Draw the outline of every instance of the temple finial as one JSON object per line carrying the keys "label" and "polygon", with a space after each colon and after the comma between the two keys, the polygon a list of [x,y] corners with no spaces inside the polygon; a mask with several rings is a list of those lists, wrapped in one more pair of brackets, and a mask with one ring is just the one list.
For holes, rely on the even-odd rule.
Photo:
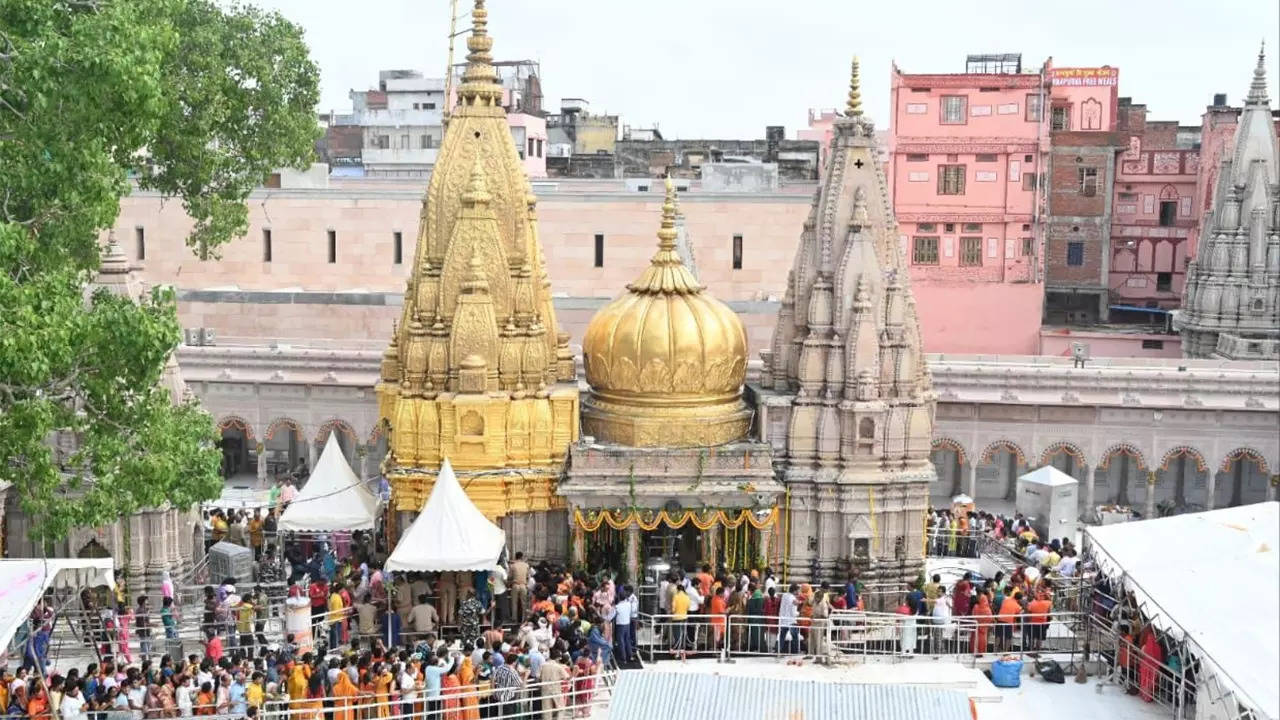
{"label": "temple finial", "polygon": [[658,235],[660,242],[660,250],[674,250],[678,234],[675,227],[676,221],[676,189],[669,173],[665,180],[665,195],[661,225]]}
{"label": "temple finial", "polygon": [[860,79],[859,62],[856,54],[852,59],[849,91],[845,115],[848,117],[860,117],[863,113],[862,108],[860,88]]}
{"label": "temple finial", "polygon": [[1265,39],[1259,49],[1257,64],[1253,74],[1253,78],[1246,101],[1248,103],[1266,104],[1269,100],[1267,94],[1266,68],[1265,63]]}
{"label": "temple finial", "polygon": [[498,82],[498,76],[493,64],[492,52],[493,38],[487,34],[487,11],[483,0],[475,0],[472,16],[472,29],[467,41],[468,53],[467,58],[468,64],[463,74],[463,83],[459,90],[459,97],[463,104],[482,104],[495,105],[500,103],[502,90]]}

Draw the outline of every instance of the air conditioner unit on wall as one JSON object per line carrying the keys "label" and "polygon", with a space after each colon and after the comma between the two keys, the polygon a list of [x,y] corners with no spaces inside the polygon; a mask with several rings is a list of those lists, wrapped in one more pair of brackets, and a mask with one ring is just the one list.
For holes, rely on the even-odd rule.
{"label": "air conditioner unit on wall", "polygon": [[201,328],[184,328],[184,341],[187,346],[197,346],[200,344],[201,334]]}
{"label": "air conditioner unit on wall", "polygon": [[201,338],[201,344],[209,346],[215,345],[216,338],[214,329],[210,328],[200,328]]}

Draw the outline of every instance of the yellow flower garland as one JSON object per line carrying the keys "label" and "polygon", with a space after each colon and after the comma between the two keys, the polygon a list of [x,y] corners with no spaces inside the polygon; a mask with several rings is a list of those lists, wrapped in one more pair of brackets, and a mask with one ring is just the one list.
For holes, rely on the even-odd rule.
{"label": "yellow flower garland", "polygon": [[575,526],[594,533],[603,523],[619,531],[634,525],[646,531],[656,530],[661,524],[676,530],[691,522],[699,530],[707,530],[718,525],[734,530],[746,523],[758,530],[774,526],[778,520],[779,512],[775,506],[763,519],[757,519],[750,508],[739,511],[709,509],[705,510],[689,509],[673,512],[662,510],[587,510],[576,509],[574,513]]}

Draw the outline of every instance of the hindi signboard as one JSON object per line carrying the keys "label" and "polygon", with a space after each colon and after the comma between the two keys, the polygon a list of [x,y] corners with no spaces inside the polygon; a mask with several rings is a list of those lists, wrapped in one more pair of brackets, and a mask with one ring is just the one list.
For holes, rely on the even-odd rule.
{"label": "hindi signboard", "polygon": [[1100,86],[1118,86],[1118,68],[1104,66],[1096,68],[1051,68],[1049,75],[1052,85],[1057,86],[1079,87]]}

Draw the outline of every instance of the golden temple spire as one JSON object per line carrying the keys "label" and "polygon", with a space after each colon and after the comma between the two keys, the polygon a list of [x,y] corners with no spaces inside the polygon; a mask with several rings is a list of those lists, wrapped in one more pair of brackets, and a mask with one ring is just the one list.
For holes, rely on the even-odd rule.
{"label": "golden temple spire", "polygon": [[852,58],[851,68],[850,85],[845,115],[848,117],[857,117],[863,115],[861,100],[859,62],[856,55]]}
{"label": "golden temple spire", "polygon": [[649,293],[698,294],[704,289],[684,264],[676,248],[677,231],[675,226],[677,209],[676,189],[669,174],[666,179],[666,191],[663,207],[663,216],[658,234],[659,244],[658,250],[653,256],[650,264],[636,281],[628,285],[628,289],[636,293]]}
{"label": "golden temple spire", "polygon": [[491,106],[497,106],[501,104],[502,89],[498,82],[498,75],[494,67],[491,52],[494,40],[487,33],[487,11],[484,5],[484,0],[476,0],[472,13],[472,31],[467,40],[468,53],[467,57],[468,65],[463,74],[463,83],[459,90],[459,103],[466,105],[487,104]]}

